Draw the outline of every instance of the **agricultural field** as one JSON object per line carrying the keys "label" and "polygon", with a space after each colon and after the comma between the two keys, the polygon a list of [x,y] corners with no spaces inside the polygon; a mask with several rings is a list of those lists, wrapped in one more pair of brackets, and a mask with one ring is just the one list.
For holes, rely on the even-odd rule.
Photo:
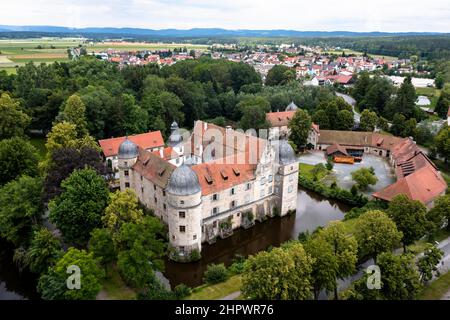
{"label": "agricultural field", "polygon": [[15,73],[16,67],[21,66],[31,61],[35,63],[48,63],[69,61],[67,49],[81,45],[86,47],[88,53],[96,53],[110,48],[112,49],[128,51],[151,50],[182,48],[186,47],[189,50],[207,50],[207,45],[199,45],[179,43],[160,43],[138,42],[115,41],[101,42],[88,42],[82,38],[39,38],[35,39],[0,39],[0,70],[5,70],[9,73]]}
{"label": "agricultural field", "polygon": [[[324,51],[324,53],[326,53],[340,55],[343,53],[341,52],[345,52],[346,55],[351,55],[362,56],[363,54],[363,52],[356,51],[349,49],[343,49],[339,50],[332,50]],[[398,58],[393,56],[385,56],[379,55],[369,54],[369,56],[375,59],[379,59],[381,58],[388,62],[391,62],[395,60],[398,60]]]}

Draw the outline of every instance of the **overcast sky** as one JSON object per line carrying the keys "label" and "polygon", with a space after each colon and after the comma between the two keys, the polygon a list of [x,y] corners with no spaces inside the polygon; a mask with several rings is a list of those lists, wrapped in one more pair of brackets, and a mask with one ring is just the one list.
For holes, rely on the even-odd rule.
{"label": "overcast sky", "polygon": [[403,32],[411,31],[424,32],[450,32],[450,0],[377,0],[373,1],[363,0],[270,0],[115,0],[8,0],[1,3],[0,25],[48,25],[74,27],[134,27],[154,29],[174,28],[181,29],[213,27],[232,29],[277,29],[333,31],[331,30]]}

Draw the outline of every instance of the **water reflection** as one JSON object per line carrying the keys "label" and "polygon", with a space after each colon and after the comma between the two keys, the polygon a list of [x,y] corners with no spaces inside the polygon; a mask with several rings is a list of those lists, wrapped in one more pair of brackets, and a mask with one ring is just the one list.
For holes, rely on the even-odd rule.
{"label": "water reflection", "polygon": [[247,230],[239,229],[234,232],[233,236],[222,240],[219,239],[215,244],[209,245],[205,244],[202,249],[202,258],[199,262],[183,264],[167,260],[165,265],[166,269],[164,274],[170,281],[172,287],[180,283],[184,283],[192,287],[202,284],[202,276],[208,264],[215,263],[223,263],[226,265],[230,265],[236,254],[247,256],[266,249],[270,246],[278,246],[282,243],[288,240],[297,238],[299,232],[308,230],[313,231],[319,226],[325,226],[329,221],[336,220],[341,220],[350,207],[343,204],[325,199],[319,195],[308,191],[299,190],[297,209],[296,215],[287,217],[270,219],[262,223],[258,223],[253,227]]}
{"label": "water reflection", "polygon": [[12,261],[13,253],[13,248],[4,241],[0,240],[0,300],[13,300],[36,299],[40,298],[36,290],[37,281],[35,275],[34,275],[28,271],[24,271],[20,273],[17,267]]}

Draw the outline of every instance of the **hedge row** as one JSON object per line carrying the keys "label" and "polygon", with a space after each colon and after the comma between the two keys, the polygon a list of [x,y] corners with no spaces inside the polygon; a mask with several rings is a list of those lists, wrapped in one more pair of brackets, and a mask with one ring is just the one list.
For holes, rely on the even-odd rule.
{"label": "hedge row", "polygon": [[368,198],[358,193],[354,194],[348,190],[339,188],[337,186],[333,187],[329,187],[323,183],[318,181],[313,181],[313,180],[300,175],[298,180],[299,186],[312,191],[321,195],[327,198],[338,200],[342,202],[351,206],[362,207],[368,202]]}

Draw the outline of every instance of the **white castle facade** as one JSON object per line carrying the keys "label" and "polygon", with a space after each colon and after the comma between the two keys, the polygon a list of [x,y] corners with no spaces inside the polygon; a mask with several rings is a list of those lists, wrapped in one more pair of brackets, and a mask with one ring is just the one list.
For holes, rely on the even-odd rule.
{"label": "white castle facade", "polygon": [[293,150],[286,140],[276,140],[270,141],[228,128],[224,128],[197,120],[191,133],[182,134],[174,122],[169,144],[176,157],[183,160],[176,164],[167,155],[163,157],[154,152],[145,151],[127,138],[120,146],[118,155],[120,184],[120,189],[132,188],[138,196],[140,201],[154,212],[168,227],[171,258],[177,260],[189,260],[192,252],[201,252],[203,242],[214,243],[217,237],[224,238],[232,234],[237,227],[250,228],[256,222],[277,215],[282,216],[295,211],[297,206],[298,168],[297,160]]}

